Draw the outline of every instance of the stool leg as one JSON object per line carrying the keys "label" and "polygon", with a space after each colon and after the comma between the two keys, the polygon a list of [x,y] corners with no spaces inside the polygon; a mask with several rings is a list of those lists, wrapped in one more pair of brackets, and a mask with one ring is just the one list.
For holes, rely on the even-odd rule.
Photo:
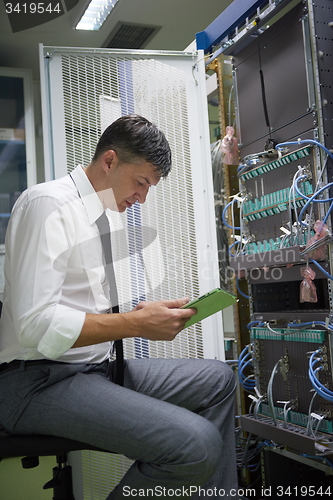
{"label": "stool leg", "polygon": [[75,500],[73,493],[72,474],[72,467],[67,464],[67,453],[57,455],[57,466],[53,468],[53,479],[44,485],[43,489],[53,489],[53,500]]}
{"label": "stool leg", "polygon": [[54,495],[52,500],[75,500],[73,493],[72,474],[72,467],[68,465],[62,467],[59,465],[53,469],[53,477],[58,479],[57,483],[53,487]]}

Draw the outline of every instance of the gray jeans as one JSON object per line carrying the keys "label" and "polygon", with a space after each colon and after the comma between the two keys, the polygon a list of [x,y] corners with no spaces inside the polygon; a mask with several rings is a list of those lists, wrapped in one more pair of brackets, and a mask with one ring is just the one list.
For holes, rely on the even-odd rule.
{"label": "gray jeans", "polygon": [[[45,365],[26,366],[24,370],[18,368],[0,373],[0,423],[8,432],[18,434],[50,434],[74,439],[122,454],[135,461],[116,488],[108,495],[108,500],[124,499],[124,489],[150,490],[150,498],[161,498],[160,492],[163,488],[177,490],[177,498],[188,498],[189,492],[200,485],[202,491],[193,494],[192,498],[225,498],[232,489],[237,490],[234,432],[234,401],[235,381],[233,372],[225,363],[214,360],[190,359],[138,359],[126,361],[124,388],[112,383],[106,375],[107,363],[96,365],[50,363]],[[151,491],[156,492],[160,493],[152,496]]]}

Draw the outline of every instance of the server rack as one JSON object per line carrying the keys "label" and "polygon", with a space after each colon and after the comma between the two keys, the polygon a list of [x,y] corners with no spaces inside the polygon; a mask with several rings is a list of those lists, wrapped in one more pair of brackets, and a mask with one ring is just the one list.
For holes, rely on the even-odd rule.
{"label": "server rack", "polygon": [[[333,6],[330,0],[247,2],[242,6],[235,0],[240,10],[227,9],[208,31],[207,51],[213,51],[209,59],[230,60],[232,65],[235,121],[224,125],[234,125],[239,145],[240,162],[236,168],[239,181],[237,194],[229,191],[222,218],[231,231],[229,264],[240,283],[246,278],[250,319],[247,332],[239,332],[243,342],[238,365],[240,382],[249,398],[248,413],[240,418],[243,431],[260,437],[262,478],[264,487],[276,489],[277,485],[295,487],[284,494],[294,499],[302,493],[296,489],[301,483],[318,487],[314,492],[318,497],[324,493],[316,490],[324,484],[332,485],[332,440],[333,426],[332,341],[333,322],[332,309],[332,219],[333,113],[332,100]],[[302,470],[303,479],[297,474],[281,477],[281,467],[289,466],[290,460]],[[224,37],[216,37],[218,22]],[[233,167],[224,165],[230,175]],[[220,105],[227,107],[230,97]],[[316,482],[308,469],[315,471]],[[209,34],[219,42],[215,46]],[[239,225],[232,222],[239,215]]]}

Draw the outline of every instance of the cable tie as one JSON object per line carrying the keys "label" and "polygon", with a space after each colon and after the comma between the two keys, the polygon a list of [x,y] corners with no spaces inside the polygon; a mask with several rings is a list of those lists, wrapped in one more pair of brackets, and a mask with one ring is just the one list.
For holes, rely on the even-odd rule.
{"label": "cable tie", "polygon": [[324,419],[325,418],[324,415],[320,415],[314,412],[313,412],[309,415],[312,415],[310,416],[320,421]]}
{"label": "cable tie", "polygon": [[291,233],[291,232],[282,226],[281,225],[280,230],[286,234],[286,235],[290,235]]}
{"label": "cable tie", "polygon": [[243,202],[245,200],[245,196],[244,198],[242,198],[238,195],[241,193],[236,193],[238,194],[232,195],[228,198],[235,200]]}

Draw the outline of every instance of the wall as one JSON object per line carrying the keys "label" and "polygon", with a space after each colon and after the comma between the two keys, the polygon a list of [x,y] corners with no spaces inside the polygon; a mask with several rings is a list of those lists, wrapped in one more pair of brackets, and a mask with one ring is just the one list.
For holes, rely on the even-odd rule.
{"label": "wall", "polygon": [[55,457],[41,457],[39,466],[33,469],[22,469],[20,458],[3,459],[0,463],[0,500],[51,500],[53,495],[53,490],[43,490],[43,485],[51,479],[53,474],[52,469],[56,464]]}

